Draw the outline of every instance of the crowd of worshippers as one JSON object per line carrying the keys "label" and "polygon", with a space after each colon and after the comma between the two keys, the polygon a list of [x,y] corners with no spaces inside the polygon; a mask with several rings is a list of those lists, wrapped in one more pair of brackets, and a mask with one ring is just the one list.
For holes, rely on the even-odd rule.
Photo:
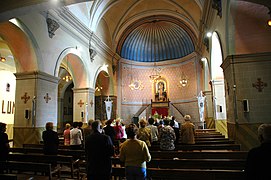
{"label": "crowd of worshippers", "polygon": [[[159,144],[161,150],[174,150],[177,143],[178,144],[195,144],[195,125],[191,121],[191,115],[185,115],[183,124],[177,121],[174,116],[170,117],[166,117],[163,119],[159,119],[151,117],[147,119],[143,118],[141,119],[135,124],[138,128],[137,139],[144,141],[148,145],[146,146],[150,147],[155,144]],[[86,127],[82,127],[84,123],[80,122],[73,122],[72,126],[68,122],[65,126],[63,134],[64,141],[64,145],[70,146],[71,149],[84,149],[86,136],[87,136],[93,133],[92,124],[96,120],[89,120]],[[102,133],[108,135],[115,147],[116,151],[115,153],[118,154],[118,150],[120,145],[127,139],[127,135],[125,130],[128,125],[129,124],[125,125],[120,119],[109,119],[111,120],[101,121],[102,127]]]}
{"label": "crowd of worshippers", "polygon": [[[83,128],[78,122],[73,122],[73,128],[67,123],[63,133],[64,139],[64,144],[69,146],[74,149],[84,149],[86,153],[87,171],[87,180],[110,180],[112,169],[112,156],[118,156],[125,165],[125,175],[127,180],[136,179],[134,178],[146,179],[146,162],[151,161],[151,155],[148,148],[155,143],[160,143],[161,150],[173,150],[177,135],[173,128],[179,128],[181,143],[185,143],[192,144],[196,142],[193,138],[192,142],[189,133],[194,138],[195,132],[194,125],[191,121],[191,115],[184,115],[185,122],[181,124],[177,123],[174,117],[170,119],[165,118],[162,122],[156,122],[153,118],[149,118],[147,123],[146,119],[141,119],[138,124],[132,123],[125,126],[118,120],[112,126],[113,120],[106,121],[105,125],[99,120],[90,120],[87,127]],[[271,154],[271,124],[261,124],[258,128],[258,137],[260,145],[249,150],[245,167],[245,179],[271,179],[271,175],[268,170],[269,166],[265,165],[270,162]],[[54,131],[52,122],[47,122],[45,126],[46,130],[42,132],[42,137],[44,145],[44,154],[56,155],[59,144],[58,132]],[[0,122],[0,161],[6,161],[10,150],[8,135],[6,134],[7,124]],[[118,155],[115,151],[115,142],[121,142]]]}

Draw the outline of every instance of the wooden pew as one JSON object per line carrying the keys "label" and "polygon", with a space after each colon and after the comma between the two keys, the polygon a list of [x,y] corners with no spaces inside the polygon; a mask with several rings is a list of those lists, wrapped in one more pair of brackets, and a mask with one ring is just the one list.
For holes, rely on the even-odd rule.
{"label": "wooden pew", "polygon": [[[43,148],[44,145],[42,144],[23,144],[23,148]],[[58,149],[70,149],[70,146],[60,145],[59,145]]]}
{"label": "wooden pew", "polygon": [[148,176],[152,178],[154,180],[178,180],[182,179],[189,180],[196,180],[200,179],[209,180],[243,180],[244,178],[244,173],[243,171],[235,170],[217,170],[197,169],[192,169],[188,170],[184,169],[164,169],[152,168],[148,168],[147,172]]}
{"label": "wooden pew", "polygon": [[[147,175],[149,179],[156,180],[178,180],[182,179],[189,180],[196,180],[200,179],[209,180],[244,180],[244,171],[236,170],[219,170],[199,169],[169,169],[151,168],[147,168]],[[125,168],[123,167],[113,167],[112,170],[112,179],[121,179],[125,177]]]}
{"label": "wooden pew", "polygon": [[220,138],[214,137],[216,138],[210,137],[195,137],[195,141],[221,141],[219,140],[224,141],[230,140],[228,138],[224,138],[222,137],[223,138],[218,137]]}
{"label": "wooden pew", "polygon": [[224,159],[222,158],[229,159],[246,159],[248,152],[246,151],[199,151],[175,151],[150,151],[150,152],[152,159],[158,159],[156,158],[163,159],[171,159],[175,158],[184,159]]}
{"label": "wooden pew", "polygon": [[227,138],[223,135],[219,134],[207,134],[203,133],[205,134],[197,134],[196,133],[195,138],[208,138],[206,137],[213,138]]}
{"label": "wooden pew", "polygon": [[147,167],[154,168],[174,169],[212,169],[231,170],[244,170],[245,166],[245,160],[243,159],[180,159],[176,160],[168,159],[152,159],[148,164],[147,162]]}
{"label": "wooden pew", "polygon": [[[147,163],[147,167],[150,168],[154,168],[175,169],[211,169],[230,170],[244,170],[246,160],[244,159],[179,159],[175,160],[169,159],[152,159],[151,161]],[[119,167],[125,165],[118,159],[120,158],[112,158],[112,163],[114,167]]]}
{"label": "wooden pew", "polygon": [[71,175],[71,178],[74,178],[74,173],[75,175],[76,173],[78,180],[80,176],[79,165],[79,159],[75,160],[74,160],[73,156],[59,155],[53,155],[35,154],[30,154],[14,153],[8,155],[8,161],[30,162],[32,162],[37,163],[35,162],[44,163],[48,163],[56,166],[57,165],[61,165],[53,168],[59,169],[57,168],[61,167],[60,172],[63,173],[63,172],[68,173]]}
{"label": "wooden pew", "polygon": [[[61,155],[73,156],[75,160],[78,159],[85,159],[85,151],[83,150],[79,150],[63,149],[58,149],[58,154]],[[14,147],[10,148],[10,150],[12,153],[16,153],[33,154],[43,154],[43,149],[39,147],[37,148],[32,148],[24,147],[26,148],[18,147],[20,148]]]}
{"label": "wooden pew", "polygon": [[[24,179],[29,179],[34,178],[34,180],[36,176],[47,176],[48,179],[51,180],[53,179],[53,175],[56,174],[58,175],[58,178],[60,178],[60,168],[55,168],[53,171],[50,163],[37,163],[29,162],[11,161],[0,161],[0,169],[1,169],[7,172],[5,173],[11,174],[16,173],[18,177],[19,177],[24,174]],[[31,176],[27,178],[25,176]],[[39,173],[40,173],[40,175],[36,175]]]}
{"label": "wooden pew", "polygon": [[[205,150],[227,150],[240,151],[241,149],[240,144],[212,144],[206,145],[198,144],[195,144],[191,145],[177,145],[175,146],[175,150],[191,151],[196,150],[200,150],[198,151]],[[158,145],[153,145],[148,149],[151,151],[155,151],[160,150],[160,146]]]}
{"label": "wooden pew", "polygon": [[212,144],[233,144],[236,142],[233,140],[224,139],[222,140],[203,140],[195,141],[195,144],[201,144],[205,145]]}
{"label": "wooden pew", "polygon": [[6,180],[17,180],[17,175],[15,174],[0,174],[0,179],[3,180],[1,179]]}
{"label": "wooden pew", "polygon": [[217,132],[217,130],[215,129],[195,129],[195,132]]}

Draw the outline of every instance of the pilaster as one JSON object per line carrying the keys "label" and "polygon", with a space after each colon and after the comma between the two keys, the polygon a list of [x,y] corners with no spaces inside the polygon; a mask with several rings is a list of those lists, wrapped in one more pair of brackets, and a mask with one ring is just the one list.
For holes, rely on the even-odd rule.
{"label": "pilaster", "polygon": [[45,73],[38,71],[33,72],[21,73],[15,73],[16,79],[15,109],[14,122],[14,146],[20,146],[24,143],[38,143],[41,139],[41,133],[44,129],[46,122],[53,122],[55,127],[57,124],[57,102],[58,78]]}
{"label": "pilaster", "polygon": [[94,119],[95,101],[95,90],[91,88],[74,88],[73,91],[74,95],[73,116],[73,121],[81,121],[86,124],[89,119]]}

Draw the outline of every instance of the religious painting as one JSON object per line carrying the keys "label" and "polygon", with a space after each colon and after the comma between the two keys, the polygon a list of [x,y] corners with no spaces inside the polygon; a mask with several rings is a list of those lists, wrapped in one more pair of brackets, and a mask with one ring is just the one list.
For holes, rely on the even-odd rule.
{"label": "religious painting", "polygon": [[156,81],[155,86],[155,101],[167,101],[167,84],[165,80],[161,79],[160,79]]}

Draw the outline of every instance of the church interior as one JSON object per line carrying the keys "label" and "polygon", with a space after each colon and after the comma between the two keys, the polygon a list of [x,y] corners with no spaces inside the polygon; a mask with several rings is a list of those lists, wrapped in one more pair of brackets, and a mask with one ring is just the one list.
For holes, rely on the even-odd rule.
{"label": "church interior", "polygon": [[53,122],[56,130],[62,132],[66,123],[79,122],[86,124],[89,119],[121,119],[124,124],[153,116],[161,117],[174,116],[179,123],[184,122],[183,115],[190,114],[197,129],[214,129],[241,145],[241,150],[248,150],[258,144],[257,135],[257,127],[263,123],[271,123],[270,115],[271,101],[271,21],[271,2],[267,0],[139,0],[41,0],[37,1],[27,0],[0,1],[0,74],[2,111],[0,121],[7,124],[7,133],[14,147],[20,147],[24,144],[38,143],[41,139],[41,133],[45,128],[46,122]]}

